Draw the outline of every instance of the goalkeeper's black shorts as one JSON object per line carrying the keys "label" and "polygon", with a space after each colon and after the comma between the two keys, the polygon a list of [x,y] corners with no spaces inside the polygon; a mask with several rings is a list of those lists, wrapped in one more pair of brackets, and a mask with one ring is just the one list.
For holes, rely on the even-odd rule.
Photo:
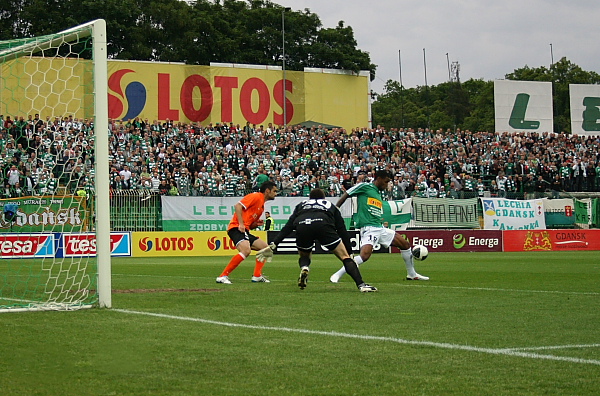
{"label": "goalkeeper's black shorts", "polygon": [[336,248],[339,243],[341,243],[341,239],[337,232],[335,227],[326,220],[321,218],[315,219],[305,219],[296,225],[296,245],[298,250],[307,251],[311,251],[315,245],[315,241],[319,241],[320,244],[328,250],[332,250]]}

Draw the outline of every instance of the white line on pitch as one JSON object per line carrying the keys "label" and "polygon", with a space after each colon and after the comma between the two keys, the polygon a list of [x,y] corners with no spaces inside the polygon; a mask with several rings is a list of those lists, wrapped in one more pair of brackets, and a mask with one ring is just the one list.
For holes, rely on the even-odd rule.
{"label": "white line on pitch", "polygon": [[[439,288],[452,289],[476,290],[483,291],[512,292],[529,293],[567,294],[568,295],[600,295],[600,292],[579,292],[575,291],[571,292],[567,291],[541,290],[509,289],[495,288],[451,286],[446,286],[427,284],[399,284],[400,286],[411,287]],[[187,276],[165,275],[155,275],[133,274],[113,274],[113,276],[138,277],[168,278],[191,279],[214,279],[214,277],[199,277]],[[269,279],[273,282],[294,282],[294,280]],[[311,283],[331,283],[328,281],[320,281],[311,279]]]}
{"label": "white line on pitch", "polygon": [[136,311],[123,309],[113,309],[111,310],[123,313],[150,316],[171,319],[210,324],[222,326],[261,330],[286,332],[330,336],[334,337],[351,338],[372,341],[383,341],[409,345],[426,346],[447,349],[467,351],[510,356],[570,362],[575,363],[600,365],[600,360],[585,359],[523,352],[507,349],[500,349],[484,348],[462,345],[424,341],[408,340],[391,337],[373,336],[347,333],[320,331],[304,329],[298,329],[283,327],[260,326],[216,321],[204,319],[163,314],[157,313]]}
{"label": "white line on pitch", "polygon": [[509,351],[520,351],[545,350],[568,349],[591,348],[596,348],[600,347],[600,344],[582,344],[580,345],[569,345],[547,346],[532,347],[512,348],[505,348],[502,350]]}
{"label": "white line on pitch", "polygon": [[2,297],[0,300],[13,301],[13,302],[30,303],[35,303],[40,301],[32,300],[20,299],[14,298]]}
{"label": "white line on pitch", "polygon": [[444,286],[419,284],[419,285],[412,284],[410,285],[404,285],[411,287],[441,288],[452,289],[461,289],[472,290],[491,291],[511,292],[530,293],[541,293],[558,294],[581,295],[600,295],[600,293],[596,292],[577,292],[545,290],[537,290],[515,289],[491,288],[482,287],[478,287]]}

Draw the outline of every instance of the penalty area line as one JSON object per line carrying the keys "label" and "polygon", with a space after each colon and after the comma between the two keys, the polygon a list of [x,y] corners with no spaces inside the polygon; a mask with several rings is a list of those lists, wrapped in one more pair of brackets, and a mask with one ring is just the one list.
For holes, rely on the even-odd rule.
{"label": "penalty area line", "polygon": [[431,347],[454,350],[458,350],[508,356],[536,359],[550,360],[584,364],[600,365],[600,360],[586,359],[560,356],[548,355],[526,352],[510,349],[502,349],[484,348],[465,345],[425,341],[409,340],[398,338],[355,334],[330,331],[321,331],[305,329],[282,327],[250,325],[244,324],[226,322],[197,318],[155,313],[113,308],[112,311],[130,314],[148,316],[169,319],[209,324],[234,328],[239,328],[272,331],[295,333],[317,335],[373,341],[393,342],[400,344]]}

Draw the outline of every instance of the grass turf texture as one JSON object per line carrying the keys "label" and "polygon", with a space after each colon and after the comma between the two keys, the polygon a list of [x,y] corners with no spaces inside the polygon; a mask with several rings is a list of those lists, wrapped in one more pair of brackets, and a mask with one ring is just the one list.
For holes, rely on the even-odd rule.
{"label": "grass turf texture", "polygon": [[[332,255],[314,255],[307,289],[299,291],[297,256],[277,254],[264,270],[273,283],[250,283],[254,260],[245,260],[231,276],[233,285],[215,284],[215,279],[230,258],[113,258],[113,290],[135,292],[113,294],[113,310],[97,309],[69,312],[0,313],[3,341],[0,345],[0,394],[10,395],[394,395],[597,395],[600,388],[600,252],[538,252],[534,253],[433,253],[426,261],[417,263],[417,271],[432,277],[430,282],[408,282],[400,255],[376,255],[360,268],[366,281],[380,288],[378,293],[360,294],[347,275],[340,284],[329,284],[329,275],[341,265]],[[507,348],[532,348],[521,351],[529,356],[493,352]],[[550,360],[547,356],[581,359],[574,361]],[[163,314],[167,317],[141,315],[133,312]],[[567,345],[574,347],[551,349],[532,349]],[[480,349],[464,350],[464,345]]]}

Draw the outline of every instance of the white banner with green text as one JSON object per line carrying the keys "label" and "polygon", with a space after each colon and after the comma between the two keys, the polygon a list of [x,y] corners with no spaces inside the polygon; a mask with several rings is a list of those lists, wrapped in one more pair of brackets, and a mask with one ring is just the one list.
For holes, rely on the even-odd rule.
{"label": "white banner with green text", "polygon": [[[162,219],[163,231],[226,231],[234,212],[234,205],[240,201],[241,197],[197,197],[175,196],[162,196]],[[265,210],[270,212],[275,224],[272,230],[280,230],[288,220],[296,205],[309,197],[276,197],[275,200],[265,202]],[[342,216],[349,221],[351,214],[350,205],[343,205],[341,209]],[[336,204],[338,197],[326,198]]]}
{"label": "white banner with green text", "polygon": [[484,225],[484,229],[497,230],[523,230],[546,229],[544,206],[544,202],[542,199],[528,200],[515,200],[499,198],[481,198],[483,210]]}

